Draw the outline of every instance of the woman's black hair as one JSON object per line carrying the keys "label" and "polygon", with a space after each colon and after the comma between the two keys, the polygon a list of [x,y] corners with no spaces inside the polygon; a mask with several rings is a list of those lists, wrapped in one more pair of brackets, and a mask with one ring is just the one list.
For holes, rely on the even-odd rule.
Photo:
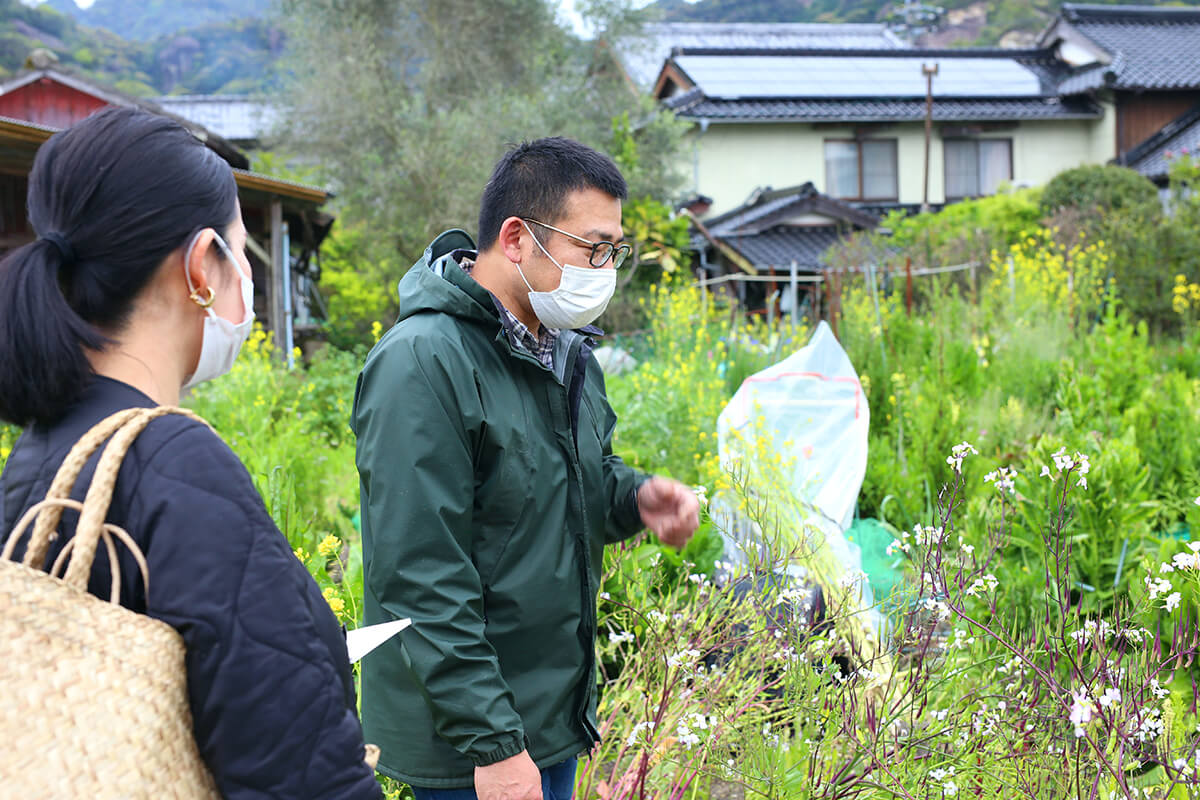
{"label": "woman's black hair", "polygon": [[236,214],[237,187],[230,166],[177,122],[139,109],[116,107],[102,110],[50,138],[38,151],[30,177],[27,203],[29,219],[39,238],[9,254],[0,264],[0,419],[19,425],[53,422],[78,398],[93,375],[85,350],[101,350],[111,341],[104,333],[119,331],[127,321],[135,298],[146,286],[166,257],[207,226],[224,233]]}

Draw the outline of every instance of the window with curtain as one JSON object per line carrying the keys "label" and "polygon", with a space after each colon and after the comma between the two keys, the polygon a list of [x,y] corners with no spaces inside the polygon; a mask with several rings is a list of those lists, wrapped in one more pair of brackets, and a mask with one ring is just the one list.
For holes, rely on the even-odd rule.
{"label": "window with curtain", "polygon": [[1012,139],[945,139],[944,143],[945,163],[945,195],[948,200],[995,194],[1001,183],[1012,179]]}
{"label": "window with curtain", "polygon": [[898,174],[897,139],[864,139],[855,141],[845,140],[827,140],[824,144],[826,172],[826,193],[839,199],[893,201],[898,198]]}

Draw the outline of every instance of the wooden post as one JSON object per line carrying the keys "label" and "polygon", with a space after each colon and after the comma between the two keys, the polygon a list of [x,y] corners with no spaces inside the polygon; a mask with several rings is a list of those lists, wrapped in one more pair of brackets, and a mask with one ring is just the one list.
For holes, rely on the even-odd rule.
{"label": "wooden post", "polygon": [[791,309],[790,314],[793,331],[795,329],[796,321],[798,317],[798,265],[797,261],[793,259],[790,265],[790,299]]}
{"label": "wooden post", "polygon": [[[769,325],[776,312],[776,304],[778,301],[778,287],[776,281],[772,280],[768,282],[768,293],[766,307],[766,317]],[[769,274],[773,279],[776,274],[774,265],[768,267]]]}
{"label": "wooden post", "polygon": [[826,285],[829,287],[828,300],[828,318],[835,338],[839,338],[838,325],[838,316],[840,312],[840,299],[841,277],[840,272],[829,272]]}
{"label": "wooden post", "polygon": [[937,63],[930,67],[923,63],[921,70],[927,81],[927,87],[925,117],[925,146],[923,199],[921,209],[922,213],[929,211],[929,186],[933,99],[932,94],[932,85],[933,77],[937,75],[939,68]]}
{"label": "wooden post", "polygon": [[913,281],[911,261],[911,257],[906,257],[906,277],[905,300],[907,314],[911,317],[913,309]]}
{"label": "wooden post", "polygon": [[294,369],[294,357],[293,353],[294,343],[294,316],[292,292],[292,283],[290,251],[290,236],[288,223],[283,221],[282,230],[283,242],[281,250],[283,257],[282,266],[282,287],[283,307],[282,326],[283,344],[286,364],[289,370]]}
{"label": "wooden post", "polygon": [[823,271],[823,278],[821,282],[813,284],[812,290],[813,294],[813,310],[811,318],[814,327],[823,318],[822,316],[825,311],[823,299],[826,295],[829,278],[829,270]]}
{"label": "wooden post", "polygon": [[274,342],[277,350],[282,354],[283,342],[284,303],[283,292],[283,269],[287,268],[288,261],[283,251],[284,244],[282,206],[280,200],[272,200],[270,208],[271,259],[268,265],[268,281],[267,294],[269,319],[267,326],[274,334]]}

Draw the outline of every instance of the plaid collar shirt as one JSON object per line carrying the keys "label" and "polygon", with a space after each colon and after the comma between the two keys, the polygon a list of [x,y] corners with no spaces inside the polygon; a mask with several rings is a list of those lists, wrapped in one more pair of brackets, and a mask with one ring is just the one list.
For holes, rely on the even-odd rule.
{"label": "plaid collar shirt", "polygon": [[[504,306],[493,293],[492,298],[500,314],[503,327],[512,346],[532,355],[548,368],[553,368],[553,352],[559,333],[557,329],[540,326],[540,336],[535,334]],[[475,263],[473,259],[463,258],[459,266],[470,276]]]}

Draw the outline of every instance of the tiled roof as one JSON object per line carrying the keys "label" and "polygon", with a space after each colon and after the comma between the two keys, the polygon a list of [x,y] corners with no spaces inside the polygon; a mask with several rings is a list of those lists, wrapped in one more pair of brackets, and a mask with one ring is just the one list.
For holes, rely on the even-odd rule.
{"label": "tiled roof", "polygon": [[821,256],[842,237],[835,226],[790,227],[780,226],[754,235],[725,237],[722,241],[743,256],[759,269],[789,269],[793,260],[801,270],[816,271],[824,268]]}
{"label": "tiled roof", "polygon": [[1064,94],[1087,91],[1104,86],[1119,89],[1200,89],[1200,9],[1134,6],[1113,6],[1064,4],[1061,17],[1076,31],[1090,40],[1112,57],[1112,63],[1089,66],[1065,81],[1059,89]]}
{"label": "tiled roof", "polygon": [[[714,237],[741,254],[757,268],[789,269],[793,261],[804,271],[823,269],[821,258],[828,248],[849,231],[874,228],[878,222],[873,216],[850,205],[822,194],[810,183],[779,189],[757,189],[742,206],[704,221],[707,234],[693,237],[693,247],[708,247],[708,237]],[[811,224],[814,217],[828,220],[822,224]]]}
{"label": "tiled roof", "polygon": [[[715,218],[707,223],[711,233],[716,236],[730,235],[751,224],[758,219],[768,216],[797,202],[806,199],[810,194],[803,190],[798,194],[785,195],[756,204],[746,205]],[[805,184],[806,188],[812,184]]]}
{"label": "tiled roof", "polygon": [[780,189],[762,188],[756,190],[742,206],[706,220],[705,225],[711,234],[718,237],[756,233],[773,226],[783,220],[800,214],[815,213],[854,227],[874,227],[877,222],[873,217],[846,203],[821,194],[810,181],[800,185]]}
{"label": "tiled roof", "polygon": [[1125,155],[1121,162],[1149,178],[1158,182],[1166,181],[1171,158],[1185,152],[1195,154],[1200,153],[1200,106],[1188,112],[1167,125],[1158,133]]}
{"label": "tiled roof", "polygon": [[634,80],[642,85],[652,85],[665,60],[678,48],[848,49],[900,49],[908,46],[881,24],[762,23],[672,22],[646,24],[643,36],[635,37],[621,46],[622,59]]}
{"label": "tiled roof", "polygon": [[[699,88],[666,100],[664,104],[682,118],[721,121],[821,121],[876,122],[922,120],[926,111],[924,99],[889,99],[867,98],[841,99],[769,99],[748,98],[729,100],[707,98]],[[1099,119],[1103,114],[1096,104],[1085,98],[956,98],[936,100],[933,105],[933,120],[941,122],[1056,119]]]}
{"label": "tiled roof", "polygon": [[1072,72],[1059,84],[1059,91],[1064,97],[1093,91],[1104,87],[1109,80],[1114,80],[1116,73],[1106,64],[1093,64]]}

